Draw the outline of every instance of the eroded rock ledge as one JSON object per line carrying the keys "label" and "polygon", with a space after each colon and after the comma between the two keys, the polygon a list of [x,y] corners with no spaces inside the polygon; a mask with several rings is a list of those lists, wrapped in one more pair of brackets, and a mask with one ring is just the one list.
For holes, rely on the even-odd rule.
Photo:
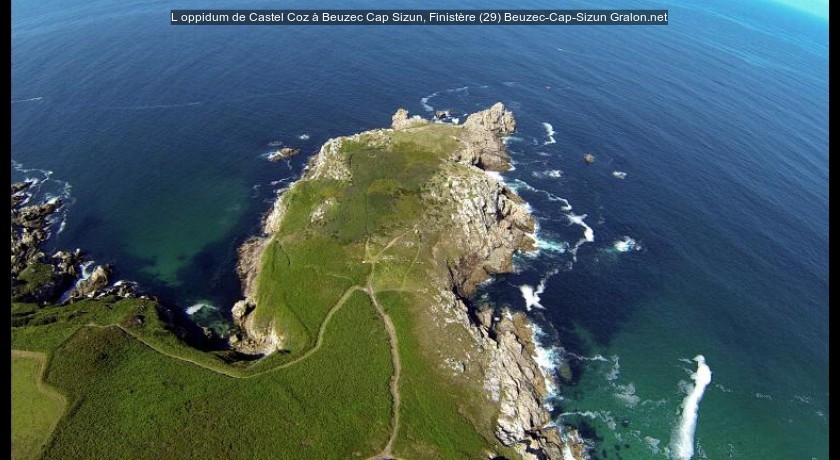
{"label": "eroded rock ledge", "polygon": [[[440,365],[462,373],[470,373],[474,368],[482,380],[488,404],[496,408],[495,435],[502,444],[513,448],[524,460],[585,458],[583,442],[575,430],[551,426],[550,414],[544,404],[548,392],[547,379],[535,360],[535,344],[527,317],[521,313],[471,309],[468,299],[479,285],[492,274],[513,271],[512,256],[517,251],[535,250],[535,222],[524,201],[495,177],[483,171],[504,171],[510,169],[510,159],[502,139],[516,130],[516,122],[512,114],[499,102],[490,108],[470,115],[463,125],[457,126],[460,146],[451,153],[451,163],[476,169],[468,174],[453,173],[424,192],[423,201],[432,204],[423,217],[423,224],[447,229],[454,247],[460,248],[458,254],[439,252],[437,246],[432,248],[440,265],[437,274],[432,274],[428,298],[442,334],[451,324],[461,324],[473,341],[469,352],[462,356],[445,350],[439,352]],[[249,239],[240,247],[238,269],[245,298],[233,306],[233,317],[246,335],[233,339],[235,347],[242,353],[268,354],[276,350],[281,339],[272,329],[255,330],[250,313],[255,307],[255,283],[263,250],[280,227],[286,208],[282,193],[263,219],[262,235]],[[431,122],[399,109],[392,118],[392,127],[328,140],[310,160],[301,180],[320,178],[348,180],[351,174],[340,153],[341,143],[364,135],[388,144],[392,132],[420,127]]]}
{"label": "eroded rock ledge", "polygon": [[16,301],[33,302],[42,305],[46,303],[64,303],[89,298],[97,298],[109,295],[120,297],[139,297],[135,283],[124,281],[111,282],[112,268],[107,265],[96,265],[85,256],[79,248],[74,251],[59,250],[49,257],[42,250],[42,246],[50,236],[50,231],[55,215],[62,209],[63,203],[57,198],[40,203],[28,204],[33,196],[32,187],[34,182],[24,181],[11,184],[11,270],[12,298]]}

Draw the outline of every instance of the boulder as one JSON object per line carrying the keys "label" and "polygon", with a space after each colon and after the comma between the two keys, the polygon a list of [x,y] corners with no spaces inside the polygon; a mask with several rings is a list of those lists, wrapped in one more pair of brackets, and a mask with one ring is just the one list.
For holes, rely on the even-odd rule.
{"label": "boulder", "polygon": [[109,267],[101,265],[97,265],[87,279],[79,281],[70,294],[71,299],[76,300],[87,297],[93,297],[108,285],[109,281],[110,271]]}
{"label": "boulder", "polygon": [[272,162],[276,162],[290,157],[296,155],[300,153],[300,149],[297,149],[286,147],[277,150],[269,155],[268,160]]}

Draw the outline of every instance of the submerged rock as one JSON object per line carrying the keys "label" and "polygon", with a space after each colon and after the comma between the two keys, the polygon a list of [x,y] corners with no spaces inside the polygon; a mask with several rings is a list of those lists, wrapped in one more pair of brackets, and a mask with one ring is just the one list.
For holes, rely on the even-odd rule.
{"label": "submerged rock", "polygon": [[268,156],[268,160],[272,162],[276,162],[290,157],[298,154],[301,152],[300,149],[296,149],[287,147],[284,147],[272,153]]}

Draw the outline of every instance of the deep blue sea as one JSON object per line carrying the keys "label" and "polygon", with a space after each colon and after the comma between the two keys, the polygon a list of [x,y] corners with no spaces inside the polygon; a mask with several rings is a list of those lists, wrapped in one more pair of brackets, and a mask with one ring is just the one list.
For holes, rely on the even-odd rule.
{"label": "deep blue sea", "polygon": [[[168,10],[185,6],[178,2],[75,0],[29,2],[12,0],[12,178],[38,177],[44,195],[64,196],[69,205],[55,229],[54,247],[85,248],[97,261],[115,264],[120,277],[139,281],[142,287],[183,308],[206,302],[223,316],[240,292],[234,269],[236,247],[259,228],[259,218],[285,184],[299,176],[307,159],[328,138],[388,125],[397,107],[428,117],[435,108],[467,113],[501,101],[516,113],[519,130],[507,141],[516,167],[502,177],[529,202],[539,223],[540,254],[517,258],[517,273],[494,278],[480,294],[497,304],[527,310],[541,328],[542,360],[546,368],[573,369],[571,382],[562,382],[553,401],[557,422],[579,426],[590,440],[592,458],[828,459],[828,21],[765,1],[563,2],[563,8],[669,8],[669,26],[510,26],[170,27]],[[204,1],[195,8],[266,8],[387,7],[381,3]],[[264,156],[278,145],[301,148],[306,154],[272,164]],[[460,1],[401,3],[404,8],[464,8]],[[525,1],[518,8],[552,8],[552,1]],[[596,156],[593,165],[583,163],[584,152]]]}

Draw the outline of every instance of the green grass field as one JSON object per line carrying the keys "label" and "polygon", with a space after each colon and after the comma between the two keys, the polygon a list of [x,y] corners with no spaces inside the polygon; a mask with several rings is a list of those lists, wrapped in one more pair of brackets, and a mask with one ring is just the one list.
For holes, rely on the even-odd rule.
{"label": "green grass field", "polygon": [[66,408],[66,398],[55,390],[42,382],[42,373],[47,357],[38,353],[13,352],[11,373],[12,379],[12,406],[11,410],[12,446],[12,459],[25,460],[37,458],[43,445],[49,440],[53,430]]}

